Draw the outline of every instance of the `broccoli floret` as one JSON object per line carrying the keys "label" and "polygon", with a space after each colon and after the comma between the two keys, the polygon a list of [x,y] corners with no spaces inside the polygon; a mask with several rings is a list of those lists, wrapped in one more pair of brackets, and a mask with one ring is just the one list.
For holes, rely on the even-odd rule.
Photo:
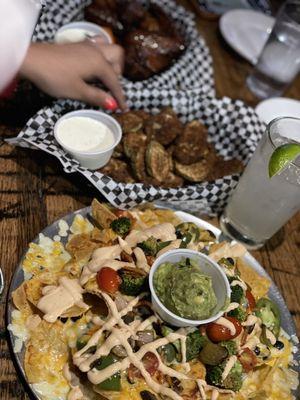
{"label": "broccoli floret", "polygon": [[189,361],[197,357],[207,341],[206,337],[201,335],[201,333],[197,330],[193,332],[192,332],[187,335],[186,344],[186,360]]}
{"label": "broccoli floret", "polygon": [[129,218],[125,217],[120,217],[120,218],[113,220],[110,225],[111,229],[120,236],[124,236],[130,231],[131,227],[131,222]]}
{"label": "broccoli floret", "polygon": [[122,277],[122,282],[120,285],[119,289],[122,294],[132,296],[136,296],[138,295],[147,289],[147,280],[145,276],[133,276],[127,273],[122,273],[122,271],[120,271],[121,279]]}
{"label": "broccoli floret", "polygon": [[222,341],[218,343],[220,345],[225,348],[228,352],[228,355],[231,356],[237,354],[237,346],[235,342],[231,340],[227,341]]}
{"label": "broccoli floret", "polygon": [[245,321],[247,317],[247,312],[241,307],[239,307],[235,309],[230,311],[227,315],[231,317],[233,317],[237,319],[238,321],[243,322]]}
{"label": "broccoli floret", "polygon": [[224,362],[218,366],[211,368],[207,373],[206,380],[207,378],[208,383],[212,385],[221,387],[226,389],[235,391],[236,392],[240,390],[242,386],[242,373],[243,371],[241,363],[237,360],[233,367],[224,381],[222,381],[222,374],[226,366],[226,362]]}
{"label": "broccoli floret", "polygon": [[157,252],[157,239],[152,236],[145,241],[141,242],[137,244],[137,247],[139,247],[144,251],[145,255],[152,256],[156,256]]}
{"label": "broccoli floret", "polygon": [[244,298],[244,292],[241,286],[237,285],[231,287],[231,302],[234,302],[241,303],[243,298]]}
{"label": "broccoli floret", "polygon": [[158,252],[162,249],[167,246],[171,243],[170,241],[162,242],[151,236],[145,241],[138,243],[137,246],[141,248],[147,256],[153,256],[155,257]]}

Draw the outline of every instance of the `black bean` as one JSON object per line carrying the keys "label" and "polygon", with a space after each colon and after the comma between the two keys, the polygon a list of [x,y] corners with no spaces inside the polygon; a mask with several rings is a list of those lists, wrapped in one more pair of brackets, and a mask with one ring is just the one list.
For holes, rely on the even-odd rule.
{"label": "black bean", "polygon": [[234,265],[234,262],[233,258],[229,257],[228,256],[227,261],[232,265]]}
{"label": "black bean", "polygon": [[274,346],[275,347],[279,350],[282,350],[284,347],[284,343],[278,340],[277,340]]}
{"label": "black bean", "polygon": [[260,354],[260,350],[259,347],[255,347],[254,352],[257,356]]}
{"label": "black bean", "polygon": [[157,397],[152,393],[146,390],[140,392],[140,397],[141,395],[142,400],[157,400]]}

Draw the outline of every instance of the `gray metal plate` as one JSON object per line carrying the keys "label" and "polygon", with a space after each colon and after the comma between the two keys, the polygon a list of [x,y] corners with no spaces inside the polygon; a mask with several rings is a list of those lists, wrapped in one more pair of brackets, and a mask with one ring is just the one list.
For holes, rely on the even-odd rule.
{"label": "gray metal plate", "polygon": [[[283,329],[291,336],[296,336],[296,328],[293,319],[277,286],[272,281],[272,284],[269,292],[269,296],[278,306],[281,312],[282,324]],[[15,365],[21,375],[22,381],[26,384],[30,397],[35,400],[42,400],[27,381],[23,366],[23,362],[25,350],[24,347],[20,353],[15,353],[13,350],[15,338],[9,330],[9,338],[11,351]],[[7,324],[11,324],[11,315],[14,308],[12,301],[12,293],[24,280],[24,275],[21,266],[27,250],[26,249],[16,269],[11,282],[7,298],[7,307],[6,312]],[[217,237],[221,234],[220,230],[207,222],[200,219],[194,216],[181,211],[176,211],[177,216],[185,221],[193,222],[204,229],[208,229],[215,233]],[[244,258],[249,265],[261,275],[267,277],[271,280],[271,278],[259,263],[248,253]],[[90,207],[88,207],[71,213],[60,219],[62,219],[67,222],[70,227],[76,214],[81,214],[84,218],[91,212]],[[57,235],[59,230],[58,225],[59,219],[42,231],[45,236],[52,238]],[[300,347],[298,343],[298,350],[294,358],[299,364],[293,368],[300,374]],[[295,394],[296,398],[300,398],[300,388],[299,386]],[[39,240],[38,236],[32,241],[37,244]],[[64,243],[66,242],[66,238],[62,238],[60,242]]]}

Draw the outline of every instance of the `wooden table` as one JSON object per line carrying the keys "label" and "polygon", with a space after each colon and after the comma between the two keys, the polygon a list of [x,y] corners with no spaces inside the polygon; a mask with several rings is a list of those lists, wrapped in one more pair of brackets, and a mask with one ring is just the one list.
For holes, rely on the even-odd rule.
{"label": "wooden table", "polygon": [[[65,175],[58,161],[44,153],[17,148],[2,143],[0,151],[0,264],[5,272],[6,289],[19,259],[30,241],[45,227],[56,219],[69,212],[88,205],[97,192],[77,175]],[[294,318],[300,336],[300,299],[298,295],[300,284],[300,215],[298,214],[261,250],[253,253],[270,274],[280,289]],[[252,67],[229,48],[219,35],[217,22],[206,20],[197,15],[199,30],[209,45],[214,61],[215,78],[217,95],[241,99],[251,105],[256,105],[256,100],[246,88],[245,79]],[[10,355],[5,337],[2,335],[0,342],[0,400],[22,400],[28,398],[16,374]],[[15,136],[21,127],[21,123],[31,116],[41,104],[29,104],[22,96],[20,101],[11,106],[0,109],[0,135],[4,138]],[[300,98],[300,80],[299,78],[285,95],[296,98]],[[0,320],[0,329],[5,329],[4,313],[5,309],[5,295],[1,297]],[[193,9],[186,0],[181,2]]]}

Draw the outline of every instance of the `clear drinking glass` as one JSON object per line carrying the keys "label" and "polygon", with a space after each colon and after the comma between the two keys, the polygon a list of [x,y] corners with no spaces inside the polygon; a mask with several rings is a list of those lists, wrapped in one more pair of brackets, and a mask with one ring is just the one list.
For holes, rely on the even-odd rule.
{"label": "clear drinking glass", "polygon": [[277,96],[283,93],[283,92],[296,76],[300,69],[300,0],[289,0],[283,4],[278,13],[275,24],[269,37],[260,55],[254,70],[247,78],[247,86],[258,98],[265,98]]}
{"label": "clear drinking glass", "polygon": [[271,155],[277,147],[287,143],[300,143],[300,119],[285,117],[271,121],[254,154],[247,166],[220,219],[221,228],[224,234],[242,243],[249,248],[255,249],[260,247],[290,219],[300,208],[300,156],[275,176],[269,179],[268,166]]}

